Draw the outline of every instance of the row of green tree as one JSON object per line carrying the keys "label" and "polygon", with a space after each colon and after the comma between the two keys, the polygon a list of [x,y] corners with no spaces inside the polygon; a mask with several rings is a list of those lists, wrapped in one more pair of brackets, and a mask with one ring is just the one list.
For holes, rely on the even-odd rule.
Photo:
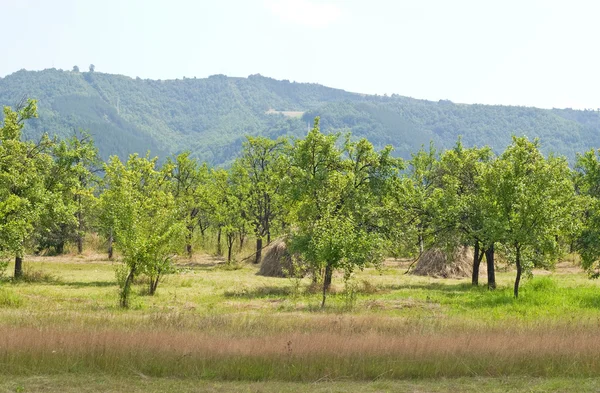
{"label": "row of green tree", "polygon": [[478,286],[480,262],[486,257],[489,289],[495,288],[494,253],[499,247],[517,269],[513,296],[518,297],[520,278],[535,266],[550,267],[563,253],[578,251],[586,268],[593,272],[600,253],[600,156],[593,150],[579,156],[573,171],[564,158],[540,153],[538,142],[516,137],[501,155],[494,155],[490,148],[465,148],[459,139],[454,148],[439,153],[431,146],[420,150],[407,161],[392,156],[391,146],[377,152],[368,140],[319,132],[319,117],[305,138],[293,140],[248,137],[241,154],[228,169],[212,168],[183,153],[159,163],[156,157],[131,155],[125,163],[115,155],[102,164],[90,137],[83,133],[61,141],[44,136],[36,142],[22,139],[23,122],[36,116],[36,101],[23,102],[15,111],[4,108],[4,122],[0,132],[0,253],[15,259],[14,279],[23,275],[23,259],[26,249],[63,251],[66,243],[74,243],[82,253],[85,233],[97,232],[107,240],[110,259],[115,246],[123,262],[117,272],[121,305],[127,308],[132,284],[137,275],[147,276],[150,295],[154,293],[162,277],[173,271],[174,256],[193,256],[195,236],[213,233],[217,238],[218,254],[226,251],[228,263],[233,259],[234,243],[254,238],[257,247],[252,259],[258,264],[263,248],[275,237],[285,237],[292,253],[298,256],[303,266],[322,282],[324,306],[334,270],[342,270],[347,278],[357,269],[381,262],[386,255],[414,256],[433,246],[451,250],[464,245],[473,245],[473,284]]}

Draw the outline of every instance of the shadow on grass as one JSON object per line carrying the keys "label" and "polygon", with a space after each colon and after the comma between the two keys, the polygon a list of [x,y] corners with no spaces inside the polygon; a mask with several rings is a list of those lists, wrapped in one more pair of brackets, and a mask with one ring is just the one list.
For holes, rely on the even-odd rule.
{"label": "shadow on grass", "polygon": [[380,290],[387,290],[391,291],[402,290],[419,290],[434,291],[444,293],[456,293],[479,292],[488,289],[483,286],[473,286],[469,283],[448,284],[444,283],[430,283],[416,284],[412,284],[392,284],[380,286]]}
{"label": "shadow on grass", "polygon": [[579,304],[584,308],[595,309],[600,309],[600,293],[596,293],[596,294],[591,293],[589,294],[583,294],[576,297],[577,301],[579,301]]}
{"label": "shadow on grass", "polygon": [[225,292],[224,296],[228,298],[238,298],[251,299],[264,298],[286,296],[290,295],[292,293],[292,289],[288,287],[263,286],[263,287],[254,288],[250,289],[245,288],[230,290]]}
{"label": "shadow on grass", "polygon": [[50,273],[38,270],[26,269],[28,270],[24,270],[22,276],[17,278],[13,277],[10,277],[10,282],[13,284],[19,284],[23,283],[28,284],[42,284],[57,285],[61,285],[62,283],[61,279],[54,275]]}
{"label": "shadow on grass", "polygon": [[512,295],[512,288],[498,288],[494,290],[488,290],[486,285],[473,286],[470,282],[451,284],[441,283],[405,284],[395,284],[383,286],[380,288],[385,291],[404,291],[418,293],[426,296],[426,301],[449,305],[455,305],[466,308],[473,309],[480,309],[493,308],[506,305],[513,304],[515,300]]}
{"label": "shadow on grass", "polygon": [[205,271],[209,271],[226,265],[226,261],[215,260],[211,262],[188,262],[184,263],[178,262],[175,266],[180,269],[187,269]]}
{"label": "shadow on grass", "polygon": [[56,284],[58,285],[72,287],[80,288],[93,287],[97,287],[99,288],[104,287],[108,287],[117,286],[116,282],[112,281],[76,281],[72,282],[60,282]]}

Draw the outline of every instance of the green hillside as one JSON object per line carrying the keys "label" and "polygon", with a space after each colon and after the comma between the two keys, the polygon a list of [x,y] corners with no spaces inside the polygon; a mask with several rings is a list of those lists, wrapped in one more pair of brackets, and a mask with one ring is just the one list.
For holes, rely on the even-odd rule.
{"label": "green hillside", "polygon": [[299,136],[304,134],[315,116],[320,116],[323,131],[350,131],[357,136],[367,136],[378,148],[390,143],[399,155],[406,157],[432,140],[440,148],[452,146],[461,134],[466,145],[489,145],[498,152],[509,144],[512,134],[541,138],[543,149],[566,155],[571,161],[577,153],[600,145],[600,113],[595,111],[578,111],[566,109],[545,110],[536,108],[455,104],[449,101],[434,102],[393,95],[388,97],[357,94],[318,85],[280,81],[256,75],[244,79],[216,75],[205,79],[161,80],[145,80],[95,72],[74,72],[51,69],[37,72],[22,70],[0,79],[0,105],[13,105],[24,97],[39,99],[39,118],[27,125],[26,135],[34,139],[44,132],[64,137],[78,129],[90,130],[104,159],[113,153],[123,157],[132,152],[144,153],[149,150],[161,156],[189,149],[196,156],[213,164],[227,163],[236,155],[245,136],[260,134],[272,137],[283,135]]}

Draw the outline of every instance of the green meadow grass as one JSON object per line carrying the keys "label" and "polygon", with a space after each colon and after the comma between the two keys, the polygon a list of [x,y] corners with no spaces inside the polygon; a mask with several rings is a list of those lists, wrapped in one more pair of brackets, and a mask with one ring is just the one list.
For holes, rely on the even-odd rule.
{"label": "green meadow grass", "polygon": [[[65,391],[75,391],[85,378],[124,387],[109,390],[136,391],[134,381],[143,382],[149,391],[170,391],[200,385],[204,391],[475,391],[476,387],[490,385],[490,391],[528,390],[593,391],[599,388],[594,378],[600,376],[600,290],[598,281],[589,280],[584,272],[564,264],[554,272],[535,272],[534,278],[525,280],[518,299],[512,298],[513,271],[499,271],[497,291],[471,286],[468,279],[440,279],[405,275],[405,264],[390,261],[381,269],[368,268],[354,276],[350,294],[339,276],[334,277],[333,291],[324,310],[320,308],[320,294],[311,292],[309,279],[297,280],[257,276],[257,267],[248,263],[229,267],[219,258],[204,256],[178,262],[178,272],[165,278],[155,296],[146,296],[143,279],[136,284],[131,309],[123,310],[117,306],[116,264],[98,257],[30,257],[26,262],[26,280],[15,282],[6,279],[0,285],[0,390],[16,391],[20,385],[34,391],[42,384],[66,383]],[[102,390],[102,383],[88,385],[88,391]],[[571,383],[583,388],[571,390]]]}
{"label": "green meadow grass", "polygon": [[245,393],[294,393],[298,392],[327,393],[365,392],[369,393],[388,392],[489,392],[493,393],[518,392],[542,393],[551,391],[568,392],[597,392],[600,388],[600,382],[596,379],[583,379],[512,377],[490,378],[482,377],[447,379],[403,380],[345,381],[335,381],[327,380],[310,383],[284,382],[275,381],[265,382],[210,381],[194,379],[168,378],[151,378],[146,376],[134,375],[127,377],[118,377],[106,375],[49,375],[29,377],[10,377],[0,375],[0,392],[41,392],[54,393],[105,392],[154,393],[190,391],[212,393],[234,392]]}

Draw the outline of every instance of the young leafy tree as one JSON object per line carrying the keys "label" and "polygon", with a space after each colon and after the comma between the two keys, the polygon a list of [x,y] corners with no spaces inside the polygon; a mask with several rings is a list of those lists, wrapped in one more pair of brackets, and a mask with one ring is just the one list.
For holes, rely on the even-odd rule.
{"label": "young leafy tree", "polygon": [[172,270],[172,259],[181,243],[186,231],[185,224],[179,220],[180,215],[174,198],[170,191],[169,176],[172,168],[164,168],[160,171],[156,166],[157,159],[132,155],[125,165],[114,155],[105,166],[106,178],[108,189],[101,195],[101,204],[107,211],[106,215],[114,224],[115,244],[122,254],[124,265],[116,273],[121,288],[120,303],[122,307],[128,307],[130,290],[135,275],[144,274],[149,277],[149,294],[154,294],[161,278]]}
{"label": "young leafy tree", "polygon": [[600,162],[599,157],[600,151],[591,149],[582,155],[578,155],[576,165],[575,181],[578,193],[578,201],[582,209],[583,224],[577,235],[577,247],[582,259],[582,266],[590,273],[591,277],[596,278],[600,277],[599,269],[600,253]]}
{"label": "young leafy tree", "polygon": [[233,245],[241,227],[247,224],[245,213],[246,209],[246,196],[248,192],[247,188],[248,184],[245,174],[238,165],[234,165],[229,171],[222,169],[214,170],[213,172],[216,206],[214,211],[215,221],[218,223],[219,231],[225,234],[228,249],[227,258],[228,263],[232,262],[233,252]]}
{"label": "young leafy tree", "polygon": [[[118,222],[118,218],[122,213],[122,207],[114,196],[115,192],[115,186],[118,182],[117,173],[111,177],[105,175],[100,184],[100,197],[96,206],[95,217],[95,227],[98,232],[104,236],[107,242],[107,253],[108,259],[112,260],[114,256],[114,251],[115,229]],[[111,160],[109,159],[109,165]]]}
{"label": "young leafy tree", "polygon": [[31,237],[40,218],[49,201],[52,197],[45,187],[45,181],[48,174],[48,170],[52,165],[52,157],[48,154],[53,142],[45,135],[36,143],[21,140],[24,121],[37,117],[37,106],[35,100],[30,100],[25,104],[20,105],[15,112],[8,107],[4,107],[4,121],[0,131],[0,248],[12,254],[15,258],[14,278],[20,278],[23,273],[22,267],[25,243]]}
{"label": "young leafy tree", "polygon": [[395,175],[397,161],[390,157],[390,147],[379,153],[374,151],[372,145],[364,139],[355,143],[347,139],[342,148],[337,147],[338,135],[323,135],[319,129],[319,118],[316,117],[314,126],[305,139],[296,142],[290,170],[290,197],[292,204],[290,232],[291,249],[301,254],[304,261],[311,265],[316,272],[324,269],[322,308],[324,305],[334,269],[343,269],[347,278],[357,268],[363,268],[367,263],[380,261],[384,244],[384,239],[377,226],[378,221],[375,191]]}
{"label": "young leafy tree", "polygon": [[287,158],[289,147],[287,140],[281,138],[276,140],[259,137],[247,137],[247,141],[244,143],[241,157],[236,161],[248,180],[247,215],[256,236],[256,250],[254,262],[259,264],[262,256],[263,238],[267,238],[267,245],[271,240],[274,220],[281,217],[282,213],[281,187],[283,176],[289,165]]}
{"label": "young leafy tree", "polygon": [[90,215],[96,201],[94,191],[97,181],[95,174],[99,165],[98,154],[90,135],[84,133],[79,135],[74,135],[70,138],[54,145],[52,150],[53,164],[49,169],[50,174],[46,178],[46,187],[55,196],[45,208],[38,227],[38,245],[42,248],[53,247],[58,254],[62,254],[66,243],[72,241],[76,243],[79,255],[83,252],[83,241],[90,219]]}
{"label": "young leafy tree", "polygon": [[193,251],[192,242],[195,230],[199,227],[203,236],[209,222],[206,219],[213,210],[214,206],[211,197],[209,187],[209,171],[206,164],[202,165],[195,159],[191,158],[189,152],[184,152],[175,157],[174,161],[169,158],[168,165],[172,168],[173,190],[173,194],[180,209],[183,215],[182,220],[185,222],[187,231],[186,238],[186,250],[188,257],[192,257]]}
{"label": "young leafy tree", "polygon": [[514,286],[514,297],[518,297],[519,285],[523,271],[529,273],[534,264],[546,264],[552,261],[559,251],[557,239],[567,222],[574,199],[574,188],[569,167],[565,159],[551,156],[546,159],[539,150],[539,140],[530,141],[525,138],[513,137],[513,142],[498,159],[494,161],[485,175],[483,187],[488,203],[485,207],[487,228],[512,254],[517,270]]}
{"label": "young leafy tree", "polygon": [[[482,176],[491,161],[492,153],[490,148],[465,148],[459,140],[453,149],[448,150],[442,153],[434,169],[435,174],[434,179],[436,191],[434,195],[433,209],[436,213],[433,217],[436,235],[438,242],[445,242],[454,247],[464,244],[474,244],[472,284],[478,285],[480,263],[486,251],[493,248],[494,239],[488,236],[492,233],[486,230],[483,195],[482,188]],[[488,287],[492,289],[496,286],[493,262],[488,268]]]}
{"label": "young leafy tree", "polygon": [[422,148],[415,154],[413,154],[408,166],[408,174],[396,192],[397,203],[404,220],[399,220],[405,228],[405,233],[412,232],[415,236],[414,242],[407,249],[412,250],[416,245],[419,255],[423,254],[427,240],[432,239],[433,233],[432,220],[436,213],[432,207],[433,195],[436,189],[435,184],[435,168],[439,159],[437,151],[431,143],[428,151]]}

